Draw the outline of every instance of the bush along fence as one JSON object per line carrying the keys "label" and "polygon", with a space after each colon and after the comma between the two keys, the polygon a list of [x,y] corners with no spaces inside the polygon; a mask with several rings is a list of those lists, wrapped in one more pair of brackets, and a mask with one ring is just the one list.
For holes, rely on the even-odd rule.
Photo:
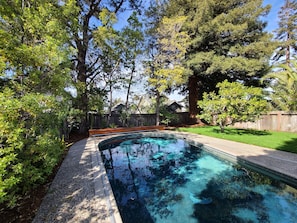
{"label": "bush along fence", "polygon": [[249,129],[264,130],[281,131],[286,132],[296,132],[297,134],[297,112],[296,112],[295,112],[273,111],[265,115],[262,115],[259,120],[258,120],[254,122],[248,122],[236,123],[235,122],[234,127],[239,128]]}

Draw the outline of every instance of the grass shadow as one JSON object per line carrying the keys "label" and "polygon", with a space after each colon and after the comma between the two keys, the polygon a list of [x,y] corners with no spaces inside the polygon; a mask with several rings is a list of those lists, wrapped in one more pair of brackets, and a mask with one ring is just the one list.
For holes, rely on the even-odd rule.
{"label": "grass shadow", "polygon": [[[265,130],[261,130],[247,129],[237,129],[231,128],[227,128],[224,130],[224,134],[231,135],[255,135],[259,136],[264,135],[262,136],[267,135],[271,135],[271,133]],[[213,129],[213,132],[217,133],[221,133],[220,129]]]}
{"label": "grass shadow", "polygon": [[278,150],[285,151],[293,153],[296,153],[297,155],[297,138],[296,138],[283,142],[285,143],[276,149]]}

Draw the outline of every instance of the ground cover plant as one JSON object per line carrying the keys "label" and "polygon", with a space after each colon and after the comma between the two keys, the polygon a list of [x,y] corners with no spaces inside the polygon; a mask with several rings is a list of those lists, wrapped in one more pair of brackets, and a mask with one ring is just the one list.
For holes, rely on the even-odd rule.
{"label": "ground cover plant", "polygon": [[209,126],[204,127],[180,128],[177,130],[182,131],[194,133],[223,139],[250,144],[264,147],[269,148],[295,153],[297,153],[297,134],[295,133],[284,132],[268,131],[264,131],[248,129],[239,129],[228,127],[225,130],[222,134],[219,127]]}

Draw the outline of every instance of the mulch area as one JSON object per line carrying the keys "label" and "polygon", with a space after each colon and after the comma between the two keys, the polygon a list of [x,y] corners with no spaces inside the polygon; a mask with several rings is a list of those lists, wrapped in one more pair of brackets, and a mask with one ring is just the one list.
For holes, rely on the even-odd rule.
{"label": "mulch area", "polygon": [[44,184],[37,187],[20,199],[16,207],[10,209],[6,208],[2,205],[0,205],[0,219],[1,223],[31,223],[40,206],[44,196],[45,196],[59,168],[67,154],[68,150],[72,144],[83,139],[88,137],[88,135],[83,135],[75,133],[70,135],[70,139],[66,141],[67,147],[60,162],[55,166],[53,173],[49,176],[47,180]]}

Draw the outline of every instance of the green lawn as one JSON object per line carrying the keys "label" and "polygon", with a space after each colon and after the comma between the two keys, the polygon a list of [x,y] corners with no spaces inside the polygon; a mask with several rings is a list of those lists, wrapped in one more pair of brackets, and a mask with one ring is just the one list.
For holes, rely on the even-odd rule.
{"label": "green lawn", "polygon": [[224,139],[255,145],[278,150],[286,151],[294,153],[297,153],[297,133],[279,132],[272,131],[268,131],[248,130],[244,129],[226,128],[224,133],[221,133],[219,127],[208,126],[208,127],[183,128],[179,128],[178,131],[182,131],[194,133],[213,137],[218,138]]}

